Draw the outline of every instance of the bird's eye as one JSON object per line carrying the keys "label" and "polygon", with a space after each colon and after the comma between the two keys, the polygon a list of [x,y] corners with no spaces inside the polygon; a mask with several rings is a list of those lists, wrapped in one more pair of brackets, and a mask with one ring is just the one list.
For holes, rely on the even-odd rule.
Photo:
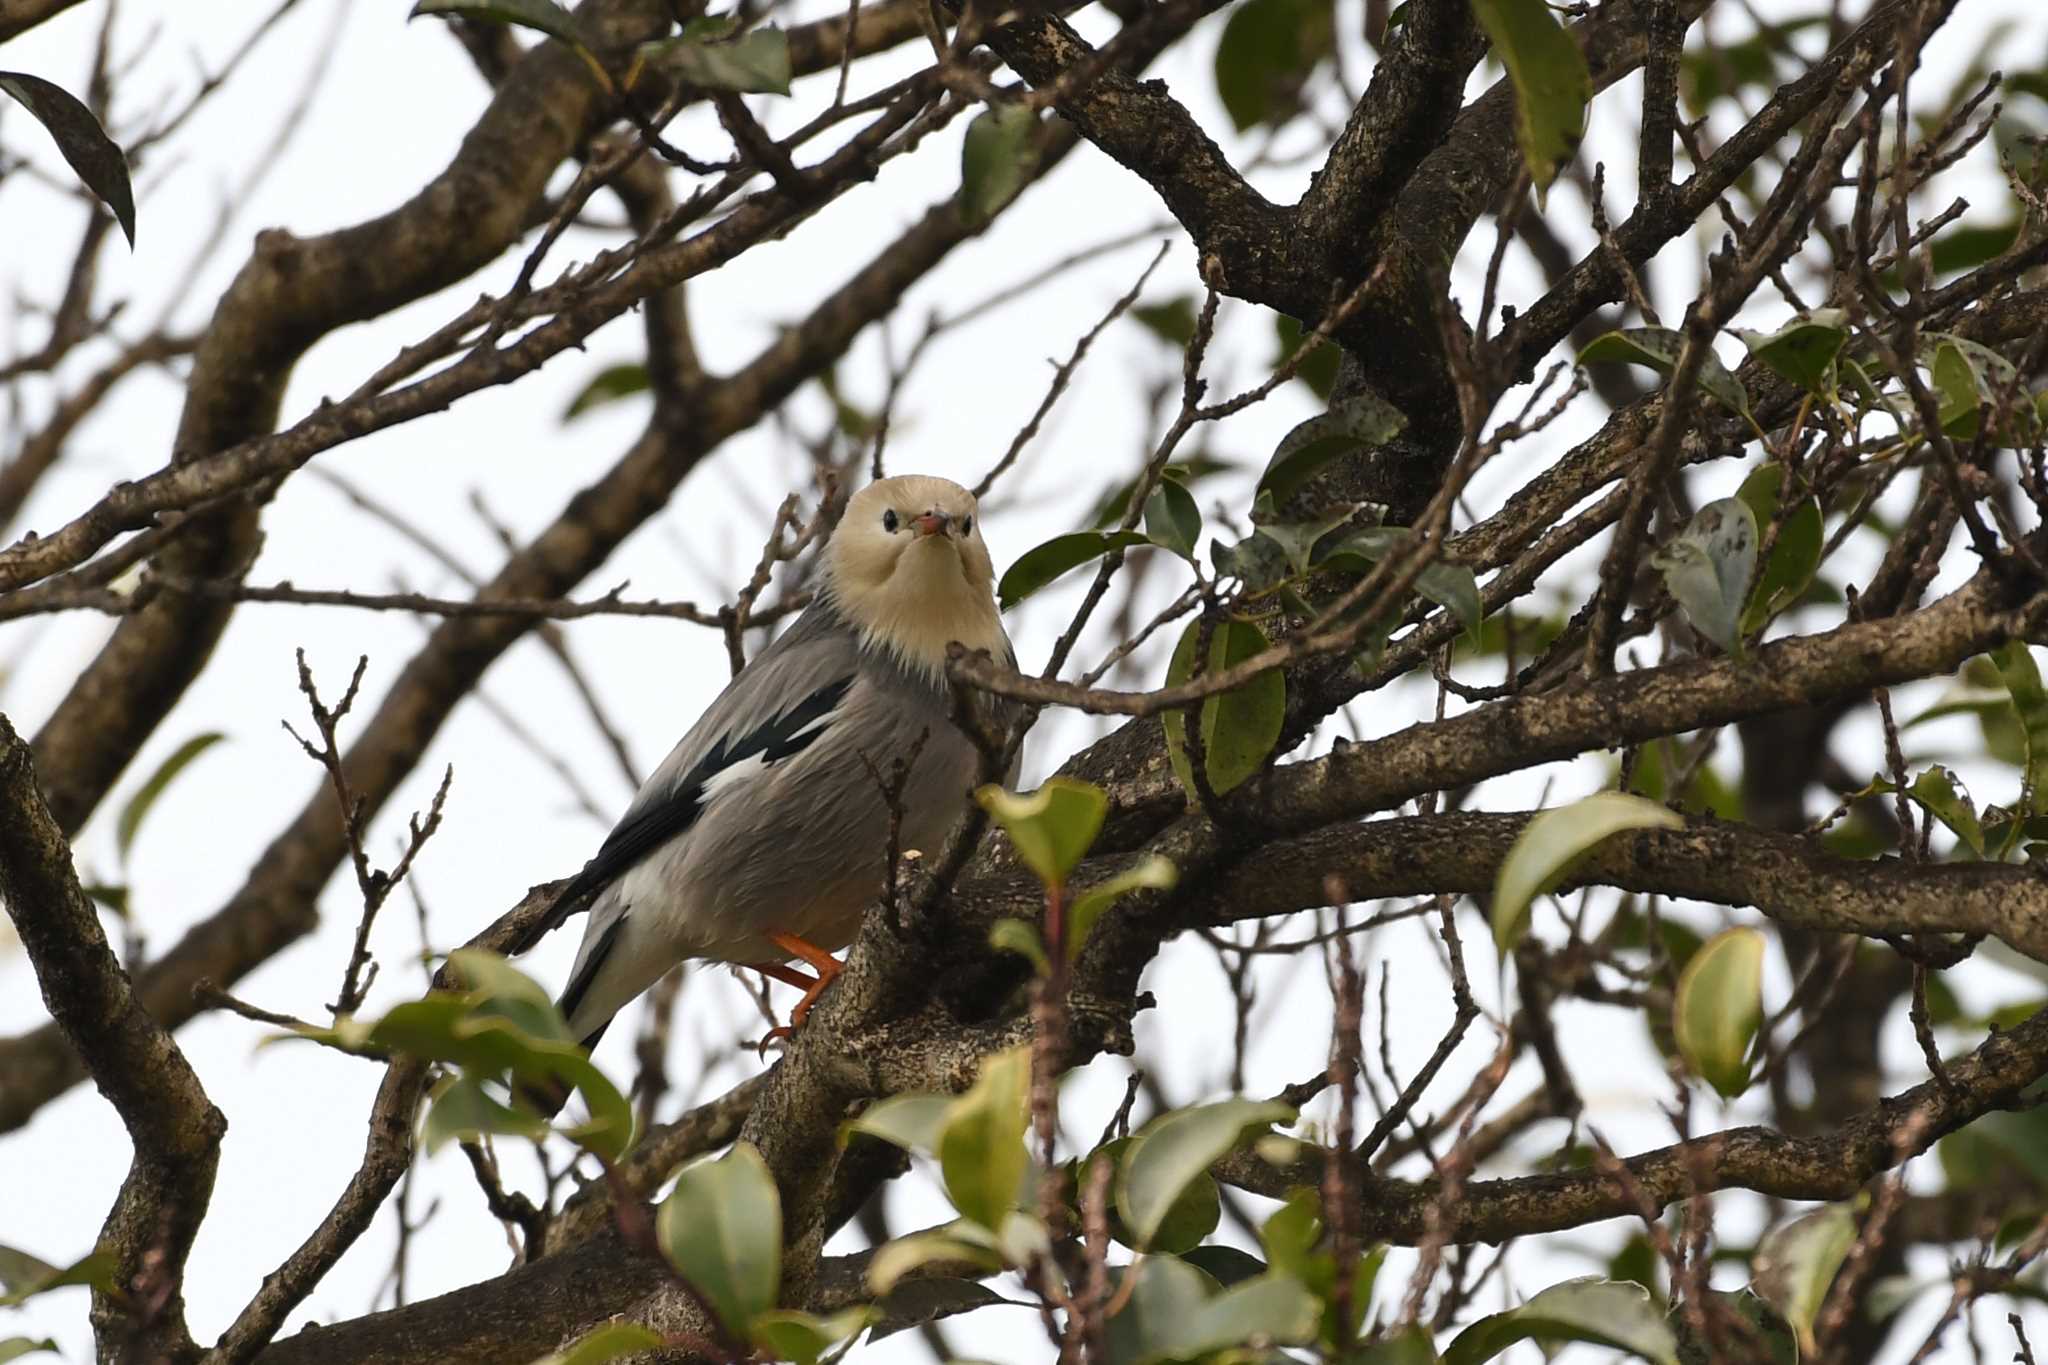
{"label": "bird's eye", "polygon": [[899,525],[899,518],[897,512],[893,509],[886,509],[882,515],[882,524],[885,531],[891,533],[897,532]]}
{"label": "bird's eye", "polygon": [[963,536],[972,534],[974,525],[972,516],[967,516],[962,519],[961,524],[961,533]]}

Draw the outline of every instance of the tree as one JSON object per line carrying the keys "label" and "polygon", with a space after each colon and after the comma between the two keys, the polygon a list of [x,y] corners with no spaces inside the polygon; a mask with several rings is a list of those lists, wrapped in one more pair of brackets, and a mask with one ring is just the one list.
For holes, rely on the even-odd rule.
{"label": "tree", "polygon": [[[814,1359],[907,1325],[1033,1359],[1483,1361],[1533,1339],[1655,1361],[1824,1359],[2033,1358],[2019,1304],[2041,1295],[2048,887],[2035,865],[2048,815],[2044,439],[2048,304],[2040,127],[2048,67],[1998,79],[1985,64],[2048,33],[2030,8],[2001,30],[1988,0],[1886,0],[1761,18],[1704,0],[1417,0],[1106,3],[1107,15],[888,0],[776,17],[628,0],[429,0],[491,91],[443,170],[404,202],[330,233],[262,232],[200,326],[176,297],[154,324],[101,287],[113,216],[146,243],[155,205],[125,206],[129,170],[169,163],[189,118],[247,79],[289,0],[170,107],[130,113],[111,3],[79,104],[50,73],[3,78],[98,199],[59,260],[56,162],[4,217],[46,311],[5,366],[14,428],[0,472],[0,619],[99,612],[113,625],[32,727],[0,718],[0,888],[51,1021],[0,1042],[0,1129],[18,1129],[89,1077],[125,1127],[133,1155],[88,1257],[65,1265],[88,1226],[8,1228],[0,1275],[17,1298],[87,1284],[100,1359],[296,1362],[623,1358]],[[450,720],[486,708],[601,821],[581,770],[635,766],[559,622],[665,616],[713,631],[733,668],[807,597],[810,561],[852,486],[908,449],[1046,531],[1003,576],[1028,671],[958,654],[953,685],[1025,703],[1026,723],[981,740],[993,775],[1032,721],[1062,742],[1034,796],[988,788],[943,850],[876,849],[889,880],[836,985],[782,1054],[713,1098],[670,1098],[674,979],[654,994],[630,1087],[575,1049],[535,979],[497,955],[549,906],[544,884],[495,917],[419,910],[433,991],[400,977],[389,906],[469,801]],[[649,413],[611,467],[578,488],[506,461],[491,483],[559,499],[466,594],[383,590],[374,562],[330,564],[321,587],[267,579],[295,492],[437,413],[479,411],[573,374],[576,413]],[[239,1044],[280,1033],[380,1070],[359,1167],[310,1176],[282,1263],[251,1265],[224,1331],[191,1321],[213,1191],[238,1159],[191,1026],[227,1014]],[[222,688],[223,634],[258,604],[280,604],[304,639],[375,610],[433,622],[402,665],[359,663],[344,686],[302,651],[296,735],[319,782],[281,827],[258,783],[205,810],[182,774],[215,740],[183,731],[180,703]],[[742,473],[748,432],[774,427],[804,476],[741,555],[692,517],[733,598],[718,608],[579,589],[697,473]],[[950,462],[915,439],[914,377],[985,365],[992,343],[965,324],[1024,297],[1084,310],[1009,450]],[[408,1183],[443,1144],[463,1151],[474,1187],[437,1220],[508,1229],[516,1263],[407,1302]],[[235,890],[161,942],[165,882],[87,870],[178,814],[247,836]],[[743,357],[704,295],[781,260],[783,238],[821,252],[806,309]],[[320,493],[462,572],[456,505],[410,471]],[[346,866],[346,950],[333,1000],[234,993],[316,928],[321,890]],[[283,1334],[397,1196],[393,1305]],[[481,680],[525,640],[568,671],[596,760],[563,762],[561,713],[497,707]],[[154,369],[176,379],[180,417],[111,483],[80,439]],[[1175,220],[1171,233],[1096,240],[1064,179],[1109,168]],[[1141,455],[1033,464],[1032,440],[1071,386],[1092,427],[1143,429]],[[319,403],[287,393],[310,348],[352,322],[390,343]],[[1662,1111],[1673,1139],[1611,1142],[1588,1078]],[[1101,297],[1075,266],[1166,235],[1144,274]],[[531,1079],[575,1083],[583,1102],[552,1132],[516,1098]],[[980,279],[919,319],[906,301],[953,256]],[[852,216],[880,203],[903,217],[890,242],[854,262]],[[77,0],[0,5],[0,42],[62,18]],[[1036,204],[1055,239],[1010,262],[1001,229]],[[890,1192],[914,1186],[952,1221],[904,1234]],[[1224,990],[1168,988],[1150,965],[1208,960]],[[1150,78],[1213,44],[1213,92]],[[1236,1040],[1223,1064],[1182,1042],[1220,1019]],[[634,355],[595,370],[572,353],[598,336]],[[1139,379],[1084,386],[1115,344]],[[492,268],[505,280],[467,305],[438,296]],[[1573,1249],[1599,1245],[1603,1276],[1572,1279]]]}

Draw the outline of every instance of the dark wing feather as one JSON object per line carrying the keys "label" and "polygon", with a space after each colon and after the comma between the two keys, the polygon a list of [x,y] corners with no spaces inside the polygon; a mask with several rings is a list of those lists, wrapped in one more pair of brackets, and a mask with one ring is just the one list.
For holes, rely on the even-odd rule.
{"label": "dark wing feather", "polygon": [[[723,771],[756,758],[770,766],[803,751],[824,732],[831,715],[856,680],[848,675],[819,686],[794,706],[744,734],[723,736],[665,793],[631,809],[581,871],[562,889],[549,913],[524,942],[527,947],[590,903],[604,888],[657,849],[688,829],[702,812],[706,786]],[[588,957],[577,981],[573,981],[564,997],[565,1012],[602,958],[602,945]]]}

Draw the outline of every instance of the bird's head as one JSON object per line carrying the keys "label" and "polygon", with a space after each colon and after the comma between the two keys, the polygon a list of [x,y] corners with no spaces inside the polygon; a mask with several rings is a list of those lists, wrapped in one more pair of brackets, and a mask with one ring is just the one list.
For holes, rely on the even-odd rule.
{"label": "bird's head", "polygon": [[908,665],[936,673],[942,669],[950,640],[1002,656],[1007,646],[993,598],[994,568],[981,532],[974,494],[944,478],[911,475],[878,480],[853,495],[827,550],[827,583],[836,605],[870,642],[890,648]]}

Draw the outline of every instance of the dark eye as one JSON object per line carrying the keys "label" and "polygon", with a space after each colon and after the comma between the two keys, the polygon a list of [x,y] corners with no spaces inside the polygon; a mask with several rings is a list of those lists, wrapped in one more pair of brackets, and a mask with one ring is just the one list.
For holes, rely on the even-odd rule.
{"label": "dark eye", "polygon": [[961,525],[961,533],[963,536],[972,534],[974,524],[972,515],[962,518]]}
{"label": "dark eye", "polygon": [[882,515],[882,525],[886,532],[893,533],[898,530],[899,520],[897,512],[893,509],[886,509]]}

